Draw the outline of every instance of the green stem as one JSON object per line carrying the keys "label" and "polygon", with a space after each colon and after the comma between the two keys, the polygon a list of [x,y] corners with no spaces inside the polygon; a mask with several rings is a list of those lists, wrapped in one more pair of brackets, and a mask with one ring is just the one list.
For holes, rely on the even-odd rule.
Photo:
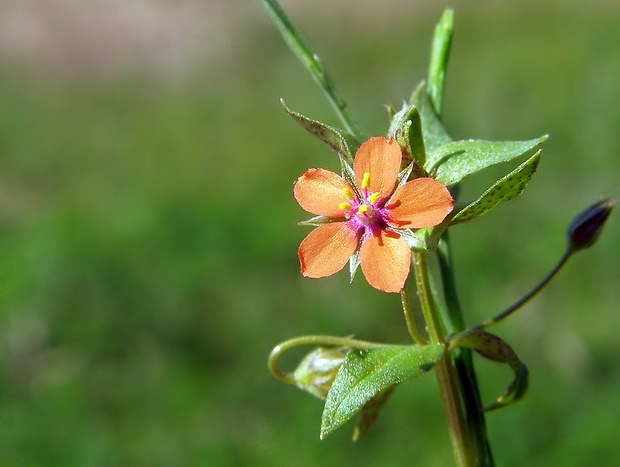
{"label": "green stem", "polygon": [[[486,421],[476,375],[473,363],[472,350],[465,348],[459,348],[452,351],[455,366],[460,384],[464,407],[466,421],[477,450],[478,466],[492,467],[495,465],[486,429]],[[447,311],[441,315],[444,328],[448,334],[456,333],[464,329],[464,321],[456,289],[455,281],[450,252],[448,232],[445,232],[439,244],[439,248],[437,253],[442,284]]]}
{"label": "green stem", "polygon": [[335,86],[330,76],[324,67],[321,60],[318,55],[314,54],[299,32],[286,15],[276,0],[259,0],[291,50],[298,58],[310,73],[313,78],[325,94],[330,103],[341,121],[346,131],[348,132],[360,142],[365,140],[364,135],[348,109],[347,104]]}
{"label": "green stem", "polygon": [[[451,353],[446,353],[442,359],[435,366],[436,372],[447,419],[451,442],[457,465],[461,467],[472,467],[476,465],[476,455],[473,447],[469,429],[464,414],[459,383]],[[432,291],[425,252],[413,252],[413,258],[414,272],[418,294],[427,326],[431,343],[443,343],[445,339],[440,323]]]}
{"label": "green stem", "polygon": [[[468,433],[475,444],[471,446],[475,451],[474,458],[477,466],[493,467],[494,463],[486,429],[486,424],[471,352],[469,349],[456,349],[452,355],[459,392],[462,397],[463,407]],[[436,27],[432,46],[428,80],[429,94],[437,115],[441,117],[443,106],[447,67],[453,32],[453,13],[452,9],[446,9]],[[451,260],[447,231],[443,236],[437,253],[445,305],[438,300],[438,304],[445,312],[440,315],[444,330],[449,334],[463,330],[465,326],[463,316],[457,294]]]}
{"label": "green stem", "polygon": [[405,319],[409,333],[415,342],[419,345],[423,345],[427,344],[426,340],[421,336],[419,332],[415,323],[410,304],[410,301],[406,286],[400,291],[402,305]]}
{"label": "green stem", "polygon": [[505,319],[524,305],[531,299],[551,281],[572,255],[574,251],[568,248],[558,262],[542,281],[537,284],[536,286],[520,299],[512,305],[497,315],[472,328],[472,331],[477,330],[485,329]]}
{"label": "green stem", "polygon": [[291,373],[281,371],[277,365],[277,362],[282,353],[294,347],[305,345],[316,345],[340,347],[346,347],[354,349],[365,350],[386,346],[390,344],[379,343],[354,339],[349,337],[343,337],[324,335],[307,335],[289,339],[281,343],[274,347],[268,358],[268,367],[271,373],[277,378],[286,383],[295,385],[296,382]]}

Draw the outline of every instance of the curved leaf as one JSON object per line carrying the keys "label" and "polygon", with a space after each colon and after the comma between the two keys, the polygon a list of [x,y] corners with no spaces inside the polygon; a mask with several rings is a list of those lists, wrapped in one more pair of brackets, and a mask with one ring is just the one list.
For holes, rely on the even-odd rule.
{"label": "curved leaf", "polygon": [[529,372],[526,366],[521,362],[513,349],[504,341],[498,337],[485,331],[479,330],[478,331],[468,332],[452,341],[451,347],[457,346],[462,347],[471,348],[484,357],[491,360],[509,365],[513,371],[514,375],[514,379],[504,392],[490,405],[483,410],[488,411],[508,406],[516,402],[522,398],[527,390],[529,382]]}
{"label": "curved leaf", "polygon": [[512,199],[520,195],[523,190],[529,182],[537,169],[541,158],[541,151],[539,150],[530,158],[510,173],[498,181],[481,195],[478,199],[468,205],[454,216],[450,225],[470,221],[487,213],[501,203]]}
{"label": "curved leaf", "polygon": [[390,387],[407,379],[419,376],[430,370],[433,366],[442,356],[445,348],[444,344],[433,344],[422,346],[393,346],[381,347],[368,350],[353,350],[349,352],[333,383],[327,397],[323,413],[320,437],[324,438],[348,420],[376,395]]}

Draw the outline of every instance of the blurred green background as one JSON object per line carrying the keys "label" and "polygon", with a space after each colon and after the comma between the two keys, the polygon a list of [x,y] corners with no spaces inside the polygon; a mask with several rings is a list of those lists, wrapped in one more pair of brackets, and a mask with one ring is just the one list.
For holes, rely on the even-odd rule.
{"label": "blurred green background", "polygon": [[[325,441],[318,441],[321,402],[270,377],[265,360],[272,346],[294,335],[331,333],[381,341],[408,342],[397,296],[378,293],[359,278],[350,286],[345,273],[317,281],[300,278],[295,249],[308,230],[293,224],[307,217],[292,198],[292,183],[307,167],[337,168],[336,157],[286,115],[277,100],[282,96],[295,111],[337,125],[331,110],[256,2],[201,1],[75,2],[27,0],[2,4],[0,21],[0,457],[6,466],[166,466],[245,465],[283,466],[398,465],[447,466],[453,462],[434,376],[402,384],[365,440],[351,444],[351,423]],[[388,124],[383,104],[398,105],[425,76],[433,27],[446,5],[456,9],[456,26],[445,106],[445,123],[455,138],[528,139],[550,133],[539,172],[522,196],[476,222],[453,229],[456,271],[468,323],[472,324],[501,310],[528,290],[552,266],[563,250],[565,228],[573,215],[602,195],[619,198],[620,140],[620,3],[582,0],[501,2],[453,1],[281,1],[323,61],[369,134],[382,134]],[[498,465],[616,465],[620,410],[618,216],[616,212],[596,247],[578,255],[540,297],[494,331],[511,343],[531,370],[531,388],[524,402],[487,416]],[[478,361],[485,400],[494,398],[511,378],[507,369]],[[472,198],[511,168],[503,166],[467,180],[462,199]]]}

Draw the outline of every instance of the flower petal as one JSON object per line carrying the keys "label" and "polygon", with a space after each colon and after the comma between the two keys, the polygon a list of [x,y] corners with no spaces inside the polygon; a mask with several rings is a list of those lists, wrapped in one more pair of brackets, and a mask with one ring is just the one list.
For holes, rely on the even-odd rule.
{"label": "flower petal", "polygon": [[390,293],[397,293],[403,288],[410,269],[411,251],[405,238],[394,232],[381,229],[373,234],[369,232],[363,239],[360,251],[361,266],[363,273],[370,285],[379,290]]}
{"label": "flower petal", "polygon": [[398,144],[395,139],[387,139],[383,137],[373,137],[363,143],[356,153],[353,167],[358,188],[363,188],[362,183],[365,173],[370,173],[369,188],[369,192],[374,193],[379,192],[384,199],[390,196],[394,190],[400,169],[402,158],[402,153]]}
{"label": "flower petal", "polygon": [[408,182],[397,189],[385,207],[387,211],[387,223],[391,226],[397,228],[411,228],[415,229],[432,227],[441,223],[453,209],[454,201],[445,185],[433,178],[418,178]]}
{"label": "flower petal", "polygon": [[358,243],[358,233],[345,222],[334,222],[319,226],[311,232],[301,243],[298,252],[301,272],[305,277],[316,278],[329,276],[341,270],[356,250]]}
{"label": "flower petal", "polygon": [[343,218],[344,212],[339,206],[342,203],[349,201],[343,190],[348,190],[352,192],[350,185],[341,177],[335,173],[324,169],[309,169],[299,177],[294,187],[294,197],[303,209],[311,213],[331,218]]}

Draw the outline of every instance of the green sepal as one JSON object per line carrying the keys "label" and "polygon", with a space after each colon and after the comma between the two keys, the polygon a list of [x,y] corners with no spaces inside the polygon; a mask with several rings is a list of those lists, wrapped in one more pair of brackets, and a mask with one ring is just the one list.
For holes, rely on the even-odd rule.
{"label": "green sepal", "polygon": [[350,283],[351,281],[352,283],[356,273],[361,261],[360,260],[359,249],[357,249],[350,258],[349,261]]}
{"label": "green sepal", "polygon": [[354,140],[353,136],[315,120],[306,117],[301,114],[290,109],[281,98],[281,102],[286,112],[298,122],[305,129],[324,143],[331,149],[337,153],[351,165],[353,162],[351,146],[357,147],[359,143]]}
{"label": "green sepal", "polygon": [[348,353],[328,393],[322,418],[320,437],[324,438],[347,421],[374,397],[386,389],[407,379],[420,376],[429,371],[438,360],[443,356],[445,345],[440,343],[422,346],[389,346],[376,348],[368,350],[353,350]]}
{"label": "green sepal", "polygon": [[343,156],[344,155],[339,154],[339,159],[341,168],[341,172],[342,176],[349,185],[353,190],[358,199],[361,199],[361,195],[358,188],[356,183],[355,174],[351,165]]}
{"label": "green sepal", "polygon": [[497,142],[491,141],[474,140],[456,141],[445,144],[438,148],[427,151],[427,162],[425,169],[446,186],[452,186],[458,183],[468,176],[490,166],[530,154],[534,151],[547,139],[547,135],[527,141],[501,141]]}
{"label": "green sepal", "polygon": [[297,222],[296,225],[307,226],[318,226],[329,223],[336,222],[342,222],[343,219],[338,219],[330,218],[323,216],[317,216],[304,221]]}
{"label": "green sepal", "polygon": [[409,165],[399,172],[397,179],[396,187],[394,191],[399,188],[406,183],[409,179],[409,177],[414,168],[414,164],[409,164]]}
{"label": "green sepal", "polygon": [[362,407],[352,438],[354,442],[358,441],[370,428],[376,421],[381,410],[385,405],[389,398],[393,393],[397,386],[398,385],[392,385],[372,398]]}
{"label": "green sepal", "polygon": [[471,203],[458,212],[453,218],[450,225],[452,225],[472,220],[485,214],[501,203],[516,198],[524,189],[531,179],[538,167],[541,156],[541,151],[539,150],[531,157],[506,176],[499,180],[487,190],[475,201]]}
{"label": "green sepal", "polygon": [[[452,140],[435,111],[432,103],[427,91],[427,87],[425,82],[421,82],[411,95],[409,104],[417,108],[419,113],[422,125],[422,131],[427,158],[429,154],[438,148],[452,141]],[[424,165],[429,165],[427,160]]]}
{"label": "green sepal", "polygon": [[436,226],[428,228],[416,230],[414,233],[424,244],[424,248],[415,248],[410,244],[410,248],[425,251],[433,251],[437,250],[439,241],[444,231],[448,228],[450,224],[449,217],[447,217],[442,223]]}
{"label": "green sepal", "polygon": [[508,406],[520,400],[525,394],[527,390],[529,382],[529,372],[526,366],[521,362],[513,349],[504,341],[498,337],[485,331],[479,330],[464,333],[462,337],[457,336],[451,340],[450,348],[459,347],[464,347],[472,349],[487,359],[509,365],[514,374],[514,379],[503,393],[490,405],[483,410],[488,411]]}
{"label": "green sepal", "polygon": [[402,236],[407,242],[411,250],[424,251],[428,250],[428,248],[425,236],[421,234],[421,230],[413,231],[409,229],[397,229],[389,227],[385,229],[394,232]]}

